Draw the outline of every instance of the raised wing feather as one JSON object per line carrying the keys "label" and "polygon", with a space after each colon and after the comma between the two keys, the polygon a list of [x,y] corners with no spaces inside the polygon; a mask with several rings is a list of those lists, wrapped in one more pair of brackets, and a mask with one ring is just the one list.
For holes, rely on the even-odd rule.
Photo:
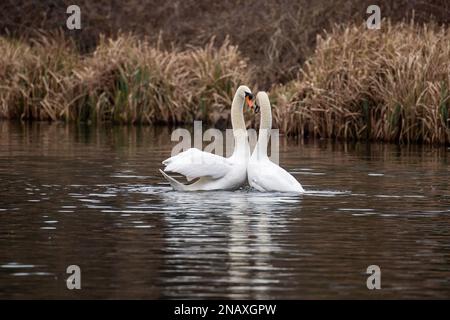
{"label": "raised wing feather", "polygon": [[203,177],[209,177],[213,179],[217,179],[222,177],[232,169],[232,165],[226,158],[210,153],[201,151],[195,148],[191,148],[161,162],[166,166],[164,171],[169,172],[175,172],[185,176],[189,182],[193,179]]}

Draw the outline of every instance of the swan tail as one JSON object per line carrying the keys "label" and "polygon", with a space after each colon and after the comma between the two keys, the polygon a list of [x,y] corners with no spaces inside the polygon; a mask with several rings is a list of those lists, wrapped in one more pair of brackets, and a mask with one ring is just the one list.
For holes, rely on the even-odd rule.
{"label": "swan tail", "polygon": [[175,179],[165,173],[163,170],[159,169],[159,170],[166,180],[167,180],[174,190],[179,191],[185,191],[187,190],[187,186],[179,182]]}

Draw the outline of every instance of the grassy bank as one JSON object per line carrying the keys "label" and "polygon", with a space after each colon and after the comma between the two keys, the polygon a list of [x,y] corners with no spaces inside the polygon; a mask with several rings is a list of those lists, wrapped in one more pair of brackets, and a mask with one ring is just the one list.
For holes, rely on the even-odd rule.
{"label": "grassy bank", "polygon": [[[72,41],[61,35],[34,38],[31,42],[0,38],[0,117],[12,119],[52,120],[155,124],[191,123],[195,119],[206,120],[213,124],[228,121],[229,109],[235,88],[242,83],[249,84],[256,71],[238,49],[227,40],[219,43],[211,41],[206,46],[165,49],[157,42],[148,42],[129,35],[121,35],[116,38],[102,38],[91,54],[80,54]],[[381,30],[371,31],[362,26],[337,26],[322,37],[318,37],[316,49],[305,64],[296,66],[296,77],[283,85],[274,85],[270,91],[274,109],[275,125],[287,134],[342,139],[366,139],[397,142],[450,143],[450,31],[433,25],[391,24],[386,21]]]}
{"label": "grassy bank", "polygon": [[277,107],[274,112],[277,125],[286,133],[345,139],[362,139],[406,143],[414,142],[435,143],[450,143],[450,33],[448,28],[438,28],[432,25],[419,26],[412,24],[391,24],[386,21],[381,31],[367,32],[363,27],[336,27],[324,37],[319,38],[317,47],[314,54],[303,67],[297,79],[272,91],[272,98]]}
{"label": "grassy bank", "polygon": [[229,107],[236,87],[241,83],[248,83],[249,71],[245,60],[240,57],[236,47],[231,45],[226,41],[219,47],[214,46],[212,41],[203,48],[193,48],[182,51],[176,50],[166,51],[130,36],[120,36],[116,39],[102,39],[94,52],[89,55],[81,55],[74,49],[73,44],[62,37],[42,37],[30,44],[4,38],[0,39],[0,116],[11,119],[85,121],[110,121],[118,123],[149,124],[190,122],[195,119],[202,119],[214,122],[228,118]]}
{"label": "grassy bank", "polygon": [[72,31],[65,28],[66,8],[74,3],[70,0],[17,0],[15,1],[0,1],[0,34],[10,34],[17,37],[36,38],[36,30],[52,32],[62,29],[66,37],[70,38],[82,52],[92,52],[98,44],[101,34],[115,38],[119,32],[131,32],[139,38],[147,39],[154,44],[162,33],[161,47],[167,49],[174,47],[185,49],[191,46],[203,47],[215,36],[219,47],[228,35],[232,43],[238,45],[243,56],[248,58],[250,65],[256,67],[251,81],[266,90],[274,83],[285,83],[295,78],[298,66],[308,59],[315,49],[317,34],[330,29],[336,24],[360,23],[367,19],[366,9],[369,5],[376,4],[380,6],[382,17],[398,22],[413,18],[419,23],[434,20],[438,23],[450,23],[450,0],[379,0],[375,3],[371,0],[264,0],[237,0],[221,1],[199,0],[133,0],[121,1],[99,0],[77,0],[76,4],[81,8],[82,30]]}

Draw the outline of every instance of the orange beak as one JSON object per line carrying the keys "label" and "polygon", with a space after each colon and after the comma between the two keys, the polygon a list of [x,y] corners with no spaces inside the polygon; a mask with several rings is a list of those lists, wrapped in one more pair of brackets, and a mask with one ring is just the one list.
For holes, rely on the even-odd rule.
{"label": "orange beak", "polygon": [[249,109],[253,109],[253,100],[249,98],[251,97],[247,96],[246,99],[246,101],[247,105],[251,108]]}

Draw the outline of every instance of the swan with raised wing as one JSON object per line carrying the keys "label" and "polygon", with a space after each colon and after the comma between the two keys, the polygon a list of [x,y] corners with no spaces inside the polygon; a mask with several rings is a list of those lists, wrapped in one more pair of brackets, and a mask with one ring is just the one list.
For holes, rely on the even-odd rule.
{"label": "swan with raised wing", "polygon": [[266,92],[261,91],[257,93],[255,101],[255,112],[261,111],[260,129],[258,136],[258,140],[253,152],[248,162],[247,170],[248,180],[250,186],[262,192],[282,192],[303,193],[304,190],[300,183],[290,174],[287,171],[271,161],[267,154],[267,149],[272,127],[272,118],[270,101]]}
{"label": "swan with raised wing", "polygon": [[[165,166],[164,171],[160,171],[174,189],[178,191],[197,191],[220,190],[233,190],[238,188],[244,184],[247,178],[247,164],[250,154],[250,150],[243,113],[244,104],[253,107],[253,96],[250,89],[246,86],[240,86],[237,90],[233,99],[231,109],[231,119],[235,144],[233,154],[228,158],[223,157],[194,148],[191,148],[167,159],[162,162]],[[172,172],[184,175],[189,182],[195,179],[199,179],[192,183],[184,184],[165,173]]]}

